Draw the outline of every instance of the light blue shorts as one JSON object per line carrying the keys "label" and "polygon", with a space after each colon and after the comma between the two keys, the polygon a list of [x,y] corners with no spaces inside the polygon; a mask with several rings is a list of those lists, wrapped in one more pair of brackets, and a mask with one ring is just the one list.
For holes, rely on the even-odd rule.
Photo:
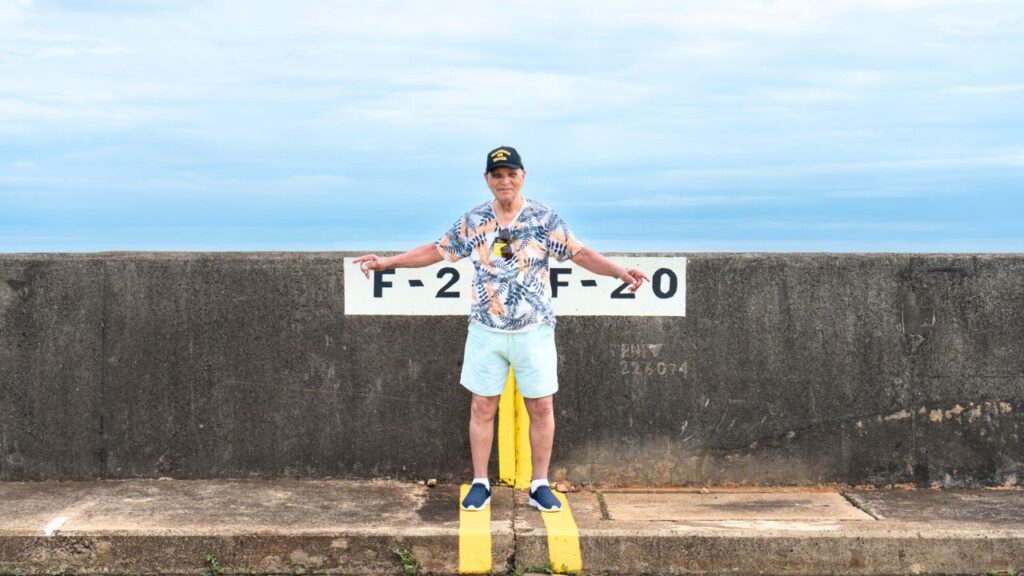
{"label": "light blue shorts", "polygon": [[470,321],[461,376],[461,384],[473,393],[482,396],[496,396],[501,394],[506,384],[510,364],[519,390],[524,398],[538,398],[551,395],[558,391],[557,374],[557,354],[554,335],[554,327],[546,323],[531,331],[516,333],[502,333],[487,330]]}

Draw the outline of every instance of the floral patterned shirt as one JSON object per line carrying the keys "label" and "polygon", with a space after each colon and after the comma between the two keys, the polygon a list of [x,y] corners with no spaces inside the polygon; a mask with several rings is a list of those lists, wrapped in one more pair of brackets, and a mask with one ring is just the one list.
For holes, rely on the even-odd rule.
{"label": "floral patterned shirt", "polygon": [[555,325],[556,321],[551,300],[548,257],[553,256],[561,263],[584,248],[562,219],[548,206],[524,197],[523,208],[509,226],[512,257],[505,259],[495,245],[499,235],[499,227],[492,201],[485,202],[466,213],[434,244],[445,259],[453,262],[469,255],[475,269],[471,299],[470,320],[491,331],[522,332],[537,328],[544,323]]}

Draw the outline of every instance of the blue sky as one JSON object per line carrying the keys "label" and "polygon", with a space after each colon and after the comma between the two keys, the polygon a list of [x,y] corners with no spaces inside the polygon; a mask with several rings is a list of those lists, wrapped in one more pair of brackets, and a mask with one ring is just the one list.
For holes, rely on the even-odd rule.
{"label": "blue sky", "polygon": [[435,239],[465,210],[489,198],[481,176],[486,151],[500,144],[518,147],[529,171],[523,193],[554,206],[584,242],[602,251],[1024,252],[1024,3],[1018,1],[832,0],[676,2],[415,2],[102,0],[0,0],[0,252],[139,250],[402,250]]}

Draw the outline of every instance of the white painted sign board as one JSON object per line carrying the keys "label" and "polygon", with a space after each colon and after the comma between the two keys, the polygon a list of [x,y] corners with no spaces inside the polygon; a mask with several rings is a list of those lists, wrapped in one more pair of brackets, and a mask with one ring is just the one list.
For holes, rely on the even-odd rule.
{"label": "white painted sign board", "polygon": [[[562,264],[550,259],[550,283],[556,316],[685,316],[686,257],[608,257],[613,261],[627,268],[636,268],[645,272],[651,279],[634,294],[618,279],[594,274],[568,260]],[[346,315],[454,315],[469,316],[471,285],[474,272],[472,263],[467,257],[455,263],[445,261],[425,268],[401,268],[371,273],[368,280],[351,257],[344,259],[345,309]]]}

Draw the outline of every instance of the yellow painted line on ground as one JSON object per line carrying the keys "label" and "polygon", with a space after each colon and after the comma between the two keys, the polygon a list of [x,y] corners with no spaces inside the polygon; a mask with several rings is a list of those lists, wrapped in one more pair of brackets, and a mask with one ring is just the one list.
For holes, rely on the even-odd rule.
{"label": "yellow painted line on ground", "polygon": [[562,493],[554,492],[555,496],[562,502],[562,509],[558,512],[540,513],[546,527],[548,538],[549,557],[554,571],[558,573],[565,573],[570,572],[577,573],[582,570],[582,560],[579,541],[579,532],[566,497]]}
{"label": "yellow painted line on ground", "polygon": [[461,510],[461,503],[469,491],[470,484],[461,484],[458,505],[460,510],[459,533],[459,565],[458,570],[460,574],[479,574],[490,573],[492,568],[491,529],[491,506],[489,505],[482,510],[474,511]]}
{"label": "yellow painted line on ground", "polygon": [[[507,381],[499,402],[498,428],[499,478],[504,483],[512,485],[517,489],[529,489],[532,478],[532,454],[529,435],[530,421],[524,398],[518,390],[513,372],[510,368]],[[569,572],[576,573],[582,571],[582,560],[579,541],[579,533],[567,499],[563,494],[554,493],[563,505],[558,513],[541,513],[548,535],[549,556],[554,570],[561,573]],[[462,559],[462,539],[460,535],[460,573]],[[488,532],[488,550],[490,545]],[[468,512],[462,511],[464,517]]]}

